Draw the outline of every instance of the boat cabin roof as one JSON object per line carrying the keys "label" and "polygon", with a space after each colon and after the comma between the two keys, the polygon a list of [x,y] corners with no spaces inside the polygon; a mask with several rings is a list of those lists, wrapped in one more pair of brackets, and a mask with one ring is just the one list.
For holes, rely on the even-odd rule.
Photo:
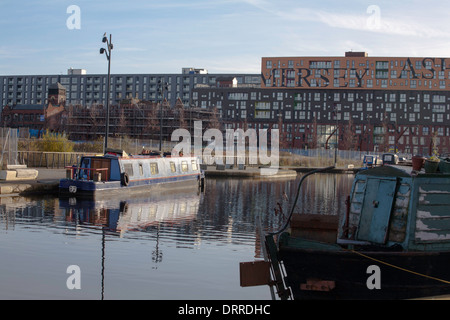
{"label": "boat cabin roof", "polygon": [[380,166],[365,170],[358,171],[358,175],[379,176],[390,176],[407,177],[411,177],[411,176],[413,172],[412,167],[408,166],[400,166],[382,165],[384,166]]}

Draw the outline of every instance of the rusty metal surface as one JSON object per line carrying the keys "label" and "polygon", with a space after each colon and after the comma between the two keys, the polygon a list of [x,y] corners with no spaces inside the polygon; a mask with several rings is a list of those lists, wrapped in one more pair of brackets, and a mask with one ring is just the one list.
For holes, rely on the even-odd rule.
{"label": "rusty metal surface", "polygon": [[243,287],[265,285],[270,285],[270,262],[262,261],[255,261],[251,262],[240,262],[240,285]]}

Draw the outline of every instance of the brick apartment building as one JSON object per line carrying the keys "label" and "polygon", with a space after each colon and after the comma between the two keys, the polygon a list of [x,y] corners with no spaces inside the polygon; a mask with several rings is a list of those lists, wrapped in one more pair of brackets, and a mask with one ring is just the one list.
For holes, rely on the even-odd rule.
{"label": "brick apartment building", "polygon": [[225,127],[232,128],[240,127],[255,128],[280,128],[282,146],[289,148],[303,148],[332,147],[336,144],[336,128],[339,148],[366,151],[377,151],[398,150],[399,152],[429,154],[435,146],[441,154],[450,151],[450,68],[450,58],[372,57],[363,52],[347,52],[344,57],[262,57],[261,88],[212,88],[198,87],[193,90],[193,102],[199,106],[217,107]]}
{"label": "brick apartment building", "polygon": [[17,104],[4,106],[1,114],[1,118],[0,122],[3,127],[18,128],[29,128],[33,134],[37,136],[39,132],[45,129],[54,130],[59,130],[61,121],[65,114],[66,92],[65,88],[58,83],[56,83],[49,86],[48,93],[48,104]]}

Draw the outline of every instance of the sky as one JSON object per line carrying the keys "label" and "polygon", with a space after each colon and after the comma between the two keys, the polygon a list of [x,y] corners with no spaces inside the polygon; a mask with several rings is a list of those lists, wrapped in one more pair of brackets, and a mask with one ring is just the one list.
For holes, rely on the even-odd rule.
{"label": "sky", "polygon": [[369,1],[331,0],[302,1],[298,0],[136,0],[123,1],[111,0],[45,0],[35,1],[0,0],[0,75],[66,74],[68,68],[85,69],[88,74],[107,74],[107,58],[98,52],[103,45],[101,40],[105,32],[112,37],[111,74],[140,73],[180,73],[183,67],[205,68],[211,73],[260,73],[262,57],[291,56],[343,56],[346,51],[367,51],[369,56],[432,57],[450,57],[450,2],[439,0],[420,1],[412,0]]}

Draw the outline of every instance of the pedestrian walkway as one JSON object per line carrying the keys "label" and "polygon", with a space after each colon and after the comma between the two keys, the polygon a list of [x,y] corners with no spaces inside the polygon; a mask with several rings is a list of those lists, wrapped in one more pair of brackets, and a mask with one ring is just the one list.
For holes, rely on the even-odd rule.
{"label": "pedestrian walkway", "polygon": [[245,178],[263,178],[267,179],[284,178],[297,178],[297,173],[295,170],[291,170],[272,168],[266,167],[268,168],[246,167],[242,169],[232,167],[234,168],[227,168],[223,165],[221,166],[208,166],[205,172],[205,177]]}
{"label": "pedestrian walkway", "polygon": [[0,180],[0,195],[5,196],[5,195],[14,196],[25,194],[52,194],[58,191],[59,180],[65,177],[66,173],[66,169],[58,169],[36,168],[29,168],[32,169],[38,170],[38,175],[36,179],[32,180],[22,180],[10,181]]}

